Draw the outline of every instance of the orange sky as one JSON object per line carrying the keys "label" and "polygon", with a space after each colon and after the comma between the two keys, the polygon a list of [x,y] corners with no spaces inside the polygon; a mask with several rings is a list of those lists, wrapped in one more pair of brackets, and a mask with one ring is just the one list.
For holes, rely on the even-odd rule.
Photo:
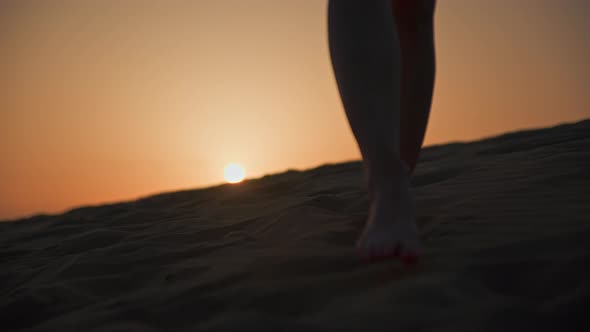
{"label": "orange sky", "polygon": [[[306,168],[326,163],[360,158],[342,109],[330,65],[327,46],[325,0],[141,1],[45,1],[5,0],[0,3],[0,159],[0,220],[42,212],[59,212],[74,206],[135,198],[157,192],[205,186],[223,181],[223,166],[232,160],[244,164],[250,178],[291,168]],[[588,41],[590,5],[587,0],[529,0],[509,1],[440,0],[437,11],[436,30],[438,69],[433,108],[425,144],[474,139],[520,128],[538,127],[590,117],[588,84],[590,49]]]}

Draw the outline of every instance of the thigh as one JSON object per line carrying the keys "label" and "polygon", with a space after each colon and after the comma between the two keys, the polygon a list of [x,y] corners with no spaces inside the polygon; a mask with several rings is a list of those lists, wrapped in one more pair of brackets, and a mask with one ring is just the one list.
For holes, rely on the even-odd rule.
{"label": "thigh", "polygon": [[397,18],[404,19],[430,19],[433,17],[436,5],[436,0],[392,0],[393,13]]}

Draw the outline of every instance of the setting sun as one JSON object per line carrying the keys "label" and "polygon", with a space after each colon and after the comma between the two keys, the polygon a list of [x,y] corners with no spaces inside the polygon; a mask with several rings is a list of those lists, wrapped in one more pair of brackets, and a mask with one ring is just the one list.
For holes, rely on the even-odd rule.
{"label": "setting sun", "polygon": [[225,166],[224,171],[224,176],[225,180],[229,183],[238,183],[242,181],[244,179],[245,175],[245,171],[243,167],[239,164],[237,163],[230,163]]}

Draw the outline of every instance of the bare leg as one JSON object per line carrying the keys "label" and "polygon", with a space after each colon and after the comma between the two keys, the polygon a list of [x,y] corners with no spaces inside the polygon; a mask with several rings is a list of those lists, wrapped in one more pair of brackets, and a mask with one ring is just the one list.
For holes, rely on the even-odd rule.
{"label": "bare leg", "polygon": [[398,31],[402,55],[401,115],[400,113],[401,124],[400,151],[402,159],[407,163],[412,172],[415,168],[423,141],[430,110],[434,85],[435,67],[434,26],[433,22],[436,0],[393,0],[393,13]]}
{"label": "bare leg", "polygon": [[400,103],[401,81],[401,50],[390,0],[329,0],[328,24],[331,58],[342,101],[352,130],[360,149],[369,180],[369,189],[371,205],[366,227],[357,244],[362,253],[370,257],[381,257],[398,256],[410,259],[418,255],[419,241],[415,222],[413,198],[410,193],[409,168],[400,158]]}

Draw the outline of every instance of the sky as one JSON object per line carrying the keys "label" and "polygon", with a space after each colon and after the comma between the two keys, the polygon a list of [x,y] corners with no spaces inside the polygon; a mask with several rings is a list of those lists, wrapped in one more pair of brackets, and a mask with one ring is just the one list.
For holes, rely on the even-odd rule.
{"label": "sky", "polygon": [[[326,0],[212,0],[204,1],[156,0],[52,1],[2,0],[0,8],[0,220],[42,213],[58,213],[77,206],[133,199],[155,193],[215,185],[223,182],[223,167],[230,162],[241,162],[250,178],[291,169],[300,169],[361,158],[345,117],[330,64],[326,26]],[[440,0],[436,12],[437,79],[425,145],[472,140],[514,130],[546,126],[590,118],[589,67],[590,2],[585,0]]]}

